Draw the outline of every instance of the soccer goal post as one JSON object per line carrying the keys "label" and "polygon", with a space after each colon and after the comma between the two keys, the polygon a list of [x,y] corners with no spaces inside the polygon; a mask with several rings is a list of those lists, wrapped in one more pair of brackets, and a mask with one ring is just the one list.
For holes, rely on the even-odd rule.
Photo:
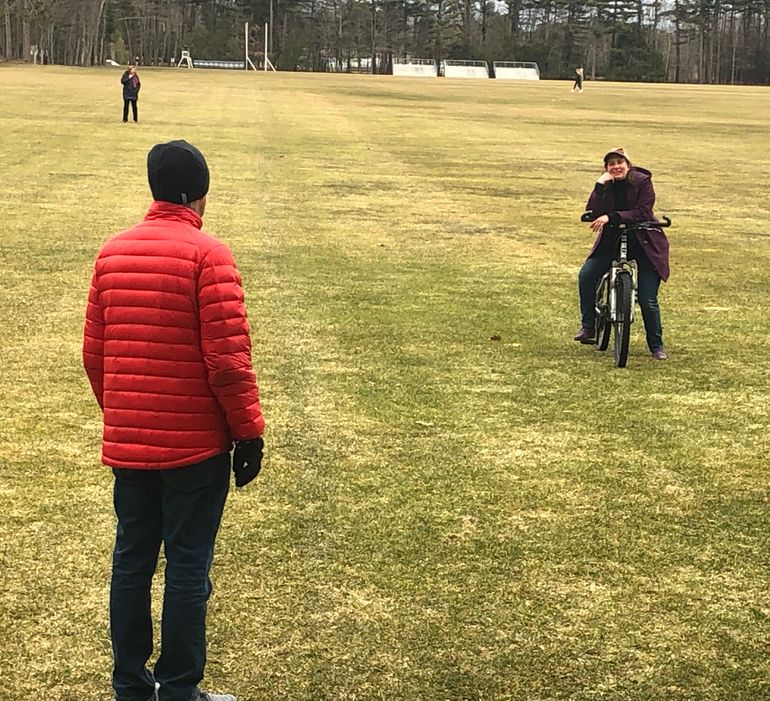
{"label": "soccer goal post", "polygon": [[255,71],[257,70],[249,55],[249,24],[250,23],[246,22],[244,28],[244,63],[247,70],[250,68]]}
{"label": "soccer goal post", "polygon": [[259,45],[259,27],[250,28],[249,22],[244,22],[244,59],[242,63],[243,67],[247,70],[251,69],[256,72],[260,70],[254,63],[251,58],[251,43],[256,44],[256,50],[252,53],[258,57],[261,55],[264,57],[263,65],[265,71],[270,70],[276,70],[269,58],[268,33],[268,22],[264,26],[264,51],[260,50]]}

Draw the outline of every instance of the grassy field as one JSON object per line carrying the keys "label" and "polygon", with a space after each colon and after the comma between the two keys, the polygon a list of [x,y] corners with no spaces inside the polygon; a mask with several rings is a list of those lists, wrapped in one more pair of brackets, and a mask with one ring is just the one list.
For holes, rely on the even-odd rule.
{"label": "grassy field", "polygon": [[[110,472],[99,464],[100,416],[79,363],[82,324],[91,265],[102,241],[141,218],[149,203],[144,157],[154,142],[185,137],[206,153],[213,177],[205,228],[231,244],[244,277],[268,428],[268,457],[260,480],[228,501],[213,574],[207,689],[236,692],[242,701],[549,701],[759,701],[770,698],[769,322],[770,214],[767,186],[767,88],[588,84],[584,95],[571,95],[568,81],[533,84],[294,74],[143,70],[139,125],[121,123],[119,70],[0,66],[0,290],[2,420],[0,424],[0,700],[70,701],[110,699],[107,603],[113,520]],[[578,219],[607,148],[621,144],[655,175],[659,212],[671,215],[672,278],[660,293],[669,362],[656,364],[647,353],[641,323],[634,327],[628,369],[614,369],[611,357],[571,342],[578,324],[576,276],[592,238]]]}

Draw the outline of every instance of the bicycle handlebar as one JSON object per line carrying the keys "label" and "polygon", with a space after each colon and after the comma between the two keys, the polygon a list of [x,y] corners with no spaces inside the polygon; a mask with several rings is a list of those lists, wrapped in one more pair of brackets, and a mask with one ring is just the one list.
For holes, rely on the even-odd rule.
{"label": "bicycle handlebar", "polygon": [[[663,214],[662,221],[652,221],[634,222],[630,224],[622,224],[618,226],[626,231],[632,231],[641,229],[658,228],[666,228],[671,226],[671,219]],[[600,215],[594,216],[593,211],[585,211],[581,217],[581,222],[591,222],[598,218]]]}

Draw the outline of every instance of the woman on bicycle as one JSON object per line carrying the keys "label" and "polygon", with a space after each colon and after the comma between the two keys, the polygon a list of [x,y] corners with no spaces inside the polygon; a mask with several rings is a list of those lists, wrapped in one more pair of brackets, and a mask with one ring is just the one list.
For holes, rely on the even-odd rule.
{"label": "woman on bicycle", "polygon": [[[579,289],[582,326],[574,340],[587,344],[595,342],[595,290],[600,279],[608,271],[617,252],[617,225],[646,221],[657,221],[653,213],[655,194],[649,170],[632,165],[625,149],[621,147],[610,150],[604,157],[604,171],[597,181],[585,207],[598,217],[589,224],[596,236],[592,249],[579,274]],[[669,276],[669,243],[662,230],[649,228],[629,237],[628,259],[638,261],[638,299],[644,323],[648,347],[656,360],[667,360],[662,337],[661,317],[657,295],[661,280],[666,281]]]}

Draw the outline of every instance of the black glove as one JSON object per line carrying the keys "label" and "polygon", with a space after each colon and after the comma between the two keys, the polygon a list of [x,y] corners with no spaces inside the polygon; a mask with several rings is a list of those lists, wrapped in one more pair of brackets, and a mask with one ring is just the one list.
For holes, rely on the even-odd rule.
{"label": "black glove", "polygon": [[235,483],[236,487],[243,487],[256,478],[260,471],[263,454],[264,442],[262,436],[255,439],[236,442],[232,463],[235,476]]}

